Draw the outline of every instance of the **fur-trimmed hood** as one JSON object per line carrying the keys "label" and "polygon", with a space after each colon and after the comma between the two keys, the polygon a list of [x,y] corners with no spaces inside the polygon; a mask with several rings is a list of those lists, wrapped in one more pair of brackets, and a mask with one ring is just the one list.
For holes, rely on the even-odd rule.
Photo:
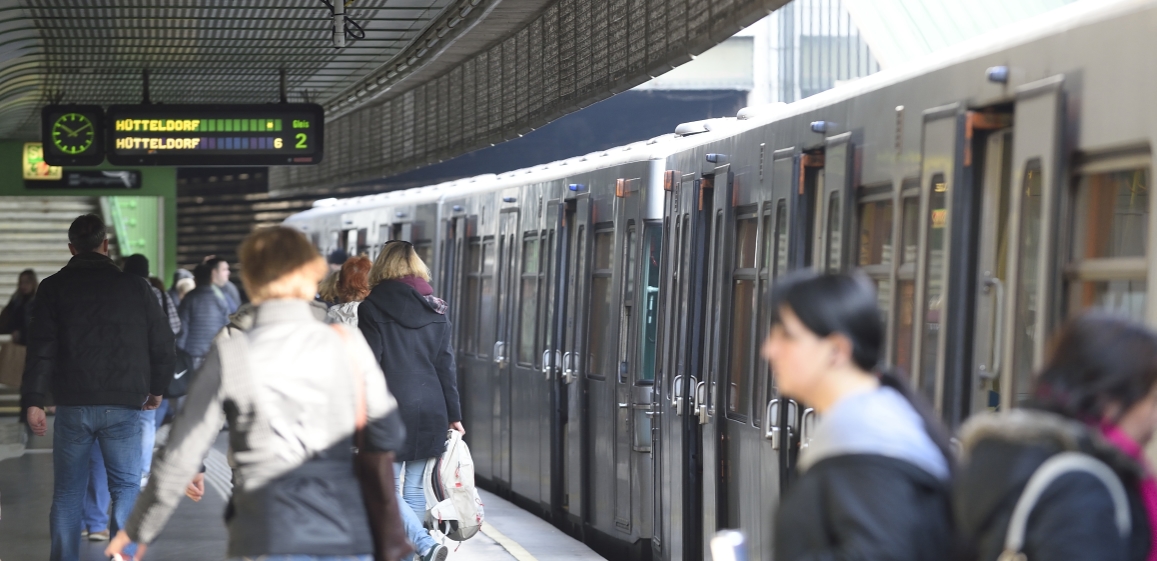
{"label": "fur-trimmed hood", "polygon": [[[1030,409],[1018,409],[1008,412],[984,414],[973,417],[961,429],[961,467],[955,485],[954,511],[959,530],[977,545],[982,553],[999,553],[1004,534],[1012,508],[1033,473],[1047,458],[1064,451],[1075,451],[1089,454],[1107,464],[1121,479],[1127,489],[1135,489],[1143,474],[1141,466],[1102,437],[1099,432],[1085,424],[1053,413]],[[1088,497],[1072,495],[1065,499],[1064,508],[1079,508]]]}

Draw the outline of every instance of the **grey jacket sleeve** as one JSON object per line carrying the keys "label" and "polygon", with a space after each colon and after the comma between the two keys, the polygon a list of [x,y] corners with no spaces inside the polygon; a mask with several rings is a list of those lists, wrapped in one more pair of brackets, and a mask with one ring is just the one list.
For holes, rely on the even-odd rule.
{"label": "grey jacket sleeve", "polygon": [[203,459],[220,431],[224,420],[223,404],[224,398],[221,382],[221,362],[218,350],[214,344],[191,385],[183,407],[174,421],[168,443],[155,457],[148,485],[139,496],[125,528],[128,535],[134,542],[148,544],[156,538],[176,508],[188,484],[200,470]]}

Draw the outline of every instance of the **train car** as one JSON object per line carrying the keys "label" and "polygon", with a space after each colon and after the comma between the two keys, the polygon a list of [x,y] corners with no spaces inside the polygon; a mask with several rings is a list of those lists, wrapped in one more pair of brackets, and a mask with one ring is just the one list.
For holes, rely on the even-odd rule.
{"label": "train car", "polygon": [[[813,409],[778,394],[775,377],[757,353],[768,326],[769,290],[783,273],[803,267],[832,272],[859,268],[875,282],[888,333],[886,367],[903,372],[952,429],[974,412],[1017,407],[1027,399],[1032,372],[1041,364],[1046,336],[1068,317],[1093,306],[1157,323],[1157,304],[1146,296],[1157,277],[1149,252],[1156,232],[1148,189],[1156,123],[1157,73],[1145,58],[1120,55],[1154,51],[1157,1],[1080,2],[940,54],[926,64],[874,75],[789,105],[742,110],[738,118],[689,123],[654,141],[486,178],[467,188],[401,192],[356,210],[383,225],[405,205],[433,205],[428,230],[439,270],[438,288],[452,303],[468,436],[484,483],[617,558],[708,559],[708,539],[720,528],[742,528],[754,556],[771,560],[777,502],[818,419]],[[323,228],[322,241],[344,226],[321,207],[290,220],[301,228]]]}

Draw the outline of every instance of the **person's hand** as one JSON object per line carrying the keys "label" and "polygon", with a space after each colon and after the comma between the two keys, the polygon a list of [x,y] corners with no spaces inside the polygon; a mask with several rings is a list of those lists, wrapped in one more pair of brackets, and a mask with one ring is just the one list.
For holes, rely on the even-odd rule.
{"label": "person's hand", "polygon": [[450,423],[449,428],[456,431],[460,432],[464,436],[466,432],[461,422],[454,422]]}
{"label": "person's hand", "polygon": [[199,502],[205,494],[204,473],[198,473],[187,486],[185,492],[186,496],[193,500],[195,502]]}
{"label": "person's hand", "polygon": [[154,395],[150,394],[148,398],[142,407],[142,410],[148,411],[157,409],[161,404],[163,396]]}
{"label": "person's hand", "polygon": [[27,422],[33,433],[37,436],[45,436],[47,433],[47,416],[45,410],[40,407],[33,406],[28,408],[27,413]]}
{"label": "person's hand", "polygon": [[[105,556],[116,559],[122,554],[124,549],[132,542],[125,532],[121,529],[110,542],[109,546],[105,549]],[[138,544],[134,561],[138,561],[144,558],[147,546],[143,544]]]}

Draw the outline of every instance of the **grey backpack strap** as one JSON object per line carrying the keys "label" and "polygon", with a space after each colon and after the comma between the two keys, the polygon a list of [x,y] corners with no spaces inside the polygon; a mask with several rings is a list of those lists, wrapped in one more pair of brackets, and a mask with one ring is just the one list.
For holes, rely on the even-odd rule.
{"label": "grey backpack strap", "polygon": [[1124,488],[1118,476],[1104,463],[1090,455],[1078,452],[1067,451],[1054,455],[1044,462],[1032,475],[1014,508],[1008,528],[1003,552],[997,561],[1024,561],[1026,558],[1022,552],[1027,530],[1028,519],[1040,498],[1050,485],[1063,475],[1075,472],[1087,473],[1097,478],[1107,489],[1114,505],[1115,514],[1114,519],[1120,535],[1125,538],[1131,531],[1131,517],[1129,505]]}

